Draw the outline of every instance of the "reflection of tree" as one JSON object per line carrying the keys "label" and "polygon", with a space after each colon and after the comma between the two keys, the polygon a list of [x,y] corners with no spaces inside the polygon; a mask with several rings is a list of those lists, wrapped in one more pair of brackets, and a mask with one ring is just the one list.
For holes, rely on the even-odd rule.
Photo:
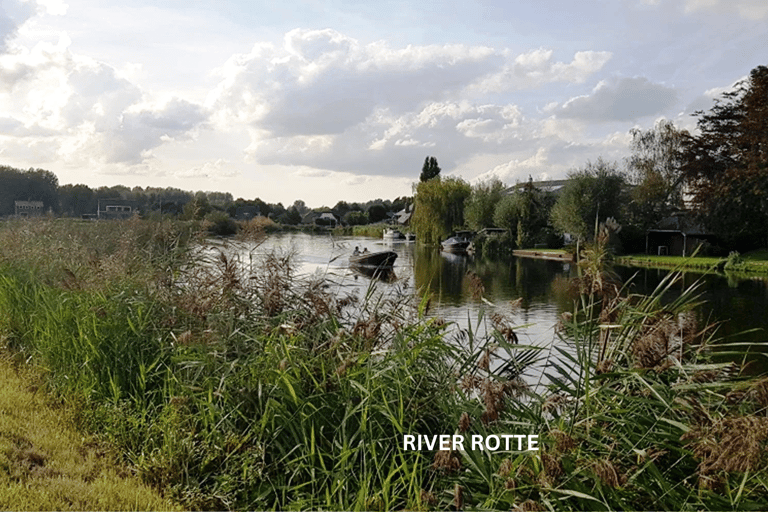
{"label": "reflection of tree", "polygon": [[432,248],[422,247],[417,250],[414,262],[414,280],[416,288],[422,293],[433,293],[442,303],[460,304],[464,302],[463,282],[468,266],[467,256],[440,253]]}

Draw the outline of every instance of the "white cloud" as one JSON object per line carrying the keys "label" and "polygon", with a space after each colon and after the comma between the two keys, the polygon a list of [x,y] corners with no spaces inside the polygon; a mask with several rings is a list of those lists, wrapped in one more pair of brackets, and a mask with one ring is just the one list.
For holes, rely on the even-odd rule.
{"label": "white cloud", "polygon": [[41,137],[54,150],[58,158],[71,165],[139,164],[152,158],[151,150],[170,140],[186,137],[206,120],[207,116],[202,107],[178,98],[172,98],[158,104],[148,104],[144,93],[138,86],[119,76],[114,68],[93,59],[74,54],[69,49],[69,37],[61,36],[57,44],[41,42],[31,49],[21,48],[0,57],[0,117],[14,120],[14,133],[28,139],[26,145],[37,144]]}
{"label": "white cloud", "polygon": [[220,70],[224,78],[209,100],[209,105],[219,112],[218,120],[223,123],[234,121],[249,123],[276,136],[303,136],[338,134],[362,122],[377,108],[384,107],[399,113],[410,111],[423,102],[456,96],[471,81],[492,71],[499,65],[501,58],[489,48],[458,45],[426,46],[393,49],[383,43],[362,44],[333,30],[293,30],[286,35],[282,46],[258,44],[249,55],[236,55]]}
{"label": "white cloud", "polygon": [[200,178],[213,179],[232,178],[240,176],[241,172],[229,161],[225,159],[217,159],[216,161],[210,162],[205,162],[204,165],[191,167],[175,172],[174,175],[181,178]]}
{"label": "white cloud", "polygon": [[758,21],[768,18],[768,3],[763,0],[685,0],[685,8],[686,12],[696,12],[700,11],[711,12],[718,14],[729,14],[735,12],[742,18],[753,21]]}
{"label": "white cloud", "polygon": [[601,69],[611,59],[611,52],[599,51],[586,51],[576,52],[570,63],[555,61],[553,50],[540,48],[516,56],[494,73],[473,84],[470,90],[483,93],[517,90],[536,87],[546,83],[559,82],[582,83],[590,76]]}
{"label": "white cloud", "polygon": [[650,82],[646,77],[624,78],[608,82],[602,81],[595,87],[590,95],[575,97],[565,103],[556,113],[560,116],[595,121],[632,121],[643,117],[660,114],[673,105],[677,98],[677,93],[674,88]]}

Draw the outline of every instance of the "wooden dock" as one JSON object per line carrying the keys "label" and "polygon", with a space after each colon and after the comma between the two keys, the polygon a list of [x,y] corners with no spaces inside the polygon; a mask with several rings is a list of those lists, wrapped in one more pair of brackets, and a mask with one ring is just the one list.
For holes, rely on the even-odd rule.
{"label": "wooden dock", "polygon": [[560,261],[565,262],[574,262],[573,255],[563,252],[558,252],[534,250],[513,250],[513,256],[523,257],[543,259]]}

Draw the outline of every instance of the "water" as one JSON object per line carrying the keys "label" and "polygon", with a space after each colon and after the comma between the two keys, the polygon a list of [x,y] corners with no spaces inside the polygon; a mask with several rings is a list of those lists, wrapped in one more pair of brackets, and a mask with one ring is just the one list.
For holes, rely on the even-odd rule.
{"label": "water", "polygon": [[[569,280],[576,275],[575,265],[561,262],[526,258],[491,259],[441,253],[436,248],[425,248],[412,243],[387,243],[376,239],[295,233],[271,235],[262,245],[241,247],[241,259],[276,250],[293,250],[296,254],[299,273],[324,275],[341,291],[364,294],[371,282],[348,269],[348,258],[356,246],[370,251],[393,250],[398,254],[394,269],[396,281],[376,284],[380,290],[432,296],[430,315],[442,317],[464,329],[471,329],[481,336],[490,325],[489,316],[494,313],[502,314],[514,328],[522,344],[549,347],[556,339],[554,328],[563,312],[572,312],[574,296]],[[687,272],[669,293],[670,301],[685,288],[698,282],[702,304],[695,310],[701,325],[717,321],[724,342],[748,342],[754,344],[755,352],[768,353],[768,280],[761,278],[744,279]],[[650,294],[668,273],[664,270],[615,267],[615,271],[623,282],[631,281],[630,290],[635,293]],[[472,296],[472,274],[478,276],[484,288],[484,301]],[[756,358],[758,366],[765,368],[760,358]]]}

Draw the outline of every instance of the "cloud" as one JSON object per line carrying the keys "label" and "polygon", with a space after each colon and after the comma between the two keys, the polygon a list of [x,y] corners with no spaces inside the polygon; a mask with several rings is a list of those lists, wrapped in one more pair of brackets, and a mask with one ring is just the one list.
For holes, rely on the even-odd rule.
{"label": "cloud", "polygon": [[385,107],[395,112],[407,112],[425,101],[454,97],[472,80],[494,71],[503,59],[490,48],[458,45],[409,46],[402,49],[393,49],[381,42],[364,45],[333,30],[295,30],[286,34],[282,46],[267,44],[257,45],[249,55],[236,55],[222,68],[223,80],[209,101],[213,108],[225,114],[225,118],[246,122],[278,137],[338,134],[363,121],[377,108]]}
{"label": "cloud", "polygon": [[215,161],[209,161],[200,166],[196,166],[175,172],[174,176],[182,178],[203,178],[210,179],[233,178],[241,175],[240,171],[235,169],[232,163],[225,159],[218,159]]}
{"label": "cloud", "polygon": [[28,20],[36,14],[35,4],[29,1],[13,0],[4,0],[0,5],[0,55],[8,50],[7,44],[16,34],[19,28]]}
{"label": "cloud", "polygon": [[27,145],[35,143],[41,138],[54,149],[58,158],[71,165],[139,164],[151,159],[153,149],[169,141],[189,137],[194,130],[205,123],[208,115],[202,106],[177,98],[171,98],[161,102],[150,103],[145,92],[137,85],[119,76],[113,67],[93,59],[74,54],[69,49],[70,40],[63,35],[56,44],[41,41],[31,49],[20,48],[12,54],[0,56],[0,99],[5,108],[0,107],[0,116],[6,117],[5,125],[13,128],[15,135],[28,138]]}
{"label": "cloud", "polygon": [[575,97],[566,102],[560,109],[554,110],[559,116],[589,121],[632,121],[643,117],[660,114],[667,109],[674,105],[677,99],[677,93],[675,89],[651,82],[642,76],[635,78],[624,78],[608,82],[602,81],[593,90],[591,95]]}
{"label": "cloud", "polygon": [[742,18],[753,21],[758,21],[768,18],[768,4],[763,0],[685,0],[685,8],[686,12],[694,12],[703,11],[712,12],[718,14],[730,14],[735,12]]}
{"label": "cloud", "polygon": [[471,90],[484,93],[516,90],[536,87],[546,83],[559,82],[582,83],[590,76],[601,69],[612,58],[612,53],[604,51],[584,51],[576,52],[570,64],[554,60],[554,52],[550,49],[541,48],[518,55],[505,64],[499,71],[484,78],[472,86]]}

